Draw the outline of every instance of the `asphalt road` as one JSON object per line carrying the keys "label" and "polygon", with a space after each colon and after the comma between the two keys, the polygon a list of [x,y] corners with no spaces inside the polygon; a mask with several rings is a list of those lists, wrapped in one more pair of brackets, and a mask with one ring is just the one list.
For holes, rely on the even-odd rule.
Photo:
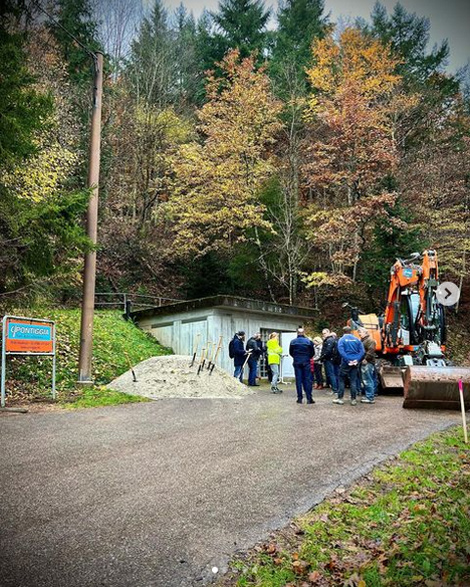
{"label": "asphalt road", "polygon": [[295,516],[308,510],[339,485],[346,485],[391,455],[397,453],[415,441],[459,421],[457,413],[402,410],[400,398],[380,398],[375,405],[335,406],[323,391],[314,406],[297,405],[292,390],[277,396],[262,390],[255,395],[236,400],[178,399],[80,411],[0,415],[0,584],[4,587],[99,587],[184,587],[203,584],[213,577],[212,566],[223,571],[229,558],[238,550],[247,549]]}

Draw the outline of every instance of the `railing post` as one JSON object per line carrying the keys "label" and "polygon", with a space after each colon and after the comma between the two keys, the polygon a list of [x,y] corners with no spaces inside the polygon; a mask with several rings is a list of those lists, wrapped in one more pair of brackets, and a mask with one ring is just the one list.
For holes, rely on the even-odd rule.
{"label": "railing post", "polygon": [[125,313],[125,319],[128,320],[129,320],[132,307],[132,303],[131,300],[127,300],[126,302]]}

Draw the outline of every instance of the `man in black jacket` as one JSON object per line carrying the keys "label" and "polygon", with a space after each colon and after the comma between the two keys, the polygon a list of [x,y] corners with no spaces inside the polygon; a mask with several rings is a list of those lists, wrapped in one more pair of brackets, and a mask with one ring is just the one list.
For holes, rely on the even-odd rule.
{"label": "man in black jacket", "polygon": [[293,339],[290,344],[289,353],[293,358],[293,364],[294,368],[297,394],[297,403],[302,403],[303,389],[307,398],[307,403],[311,404],[315,403],[312,397],[312,380],[310,364],[310,360],[314,354],[314,346],[312,341],[305,336],[304,328],[299,327],[297,331],[297,338]]}
{"label": "man in black jacket", "polygon": [[322,348],[322,352],[319,360],[324,364],[326,376],[329,383],[334,394],[338,394],[338,383],[336,375],[335,366],[337,351],[337,341],[329,329],[324,329],[322,332],[323,343]]}
{"label": "man in black jacket", "polygon": [[249,373],[248,380],[248,386],[260,386],[256,383],[256,379],[258,367],[258,362],[260,357],[262,353],[262,345],[260,349],[259,341],[261,340],[261,333],[255,333],[248,341],[246,345],[246,351],[252,351],[248,360]]}

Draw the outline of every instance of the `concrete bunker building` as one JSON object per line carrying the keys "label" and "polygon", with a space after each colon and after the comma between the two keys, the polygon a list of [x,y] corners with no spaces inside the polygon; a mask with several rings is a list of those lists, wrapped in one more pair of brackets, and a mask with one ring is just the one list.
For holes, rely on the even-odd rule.
{"label": "concrete bunker building", "polygon": [[[246,340],[257,332],[261,332],[262,338],[265,342],[272,331],[279,332],[281,345],[287,355],[290,342],[296,335],[297,327],[312,319],[315,313],[315,309],[290,306],[236,297],[218,295],[220,296],[210,297],[168,304],[131,312],[130,316],[139,327],[153,336],[162,344],[172,348],[175,354],[192,356],[196,336],[200,333],[199,356],[202,346],[211,341],[217,344],[222,335],[222,345],[217,364],[229,373],[233,372],[233,362],[228,355],[228,345],[235,332],[242,330],[246,332]],[[283,377],[293,377],[292,358],[284,357],[282,364]],[[261,361],[261,377],[266,376],[264,361]]]}

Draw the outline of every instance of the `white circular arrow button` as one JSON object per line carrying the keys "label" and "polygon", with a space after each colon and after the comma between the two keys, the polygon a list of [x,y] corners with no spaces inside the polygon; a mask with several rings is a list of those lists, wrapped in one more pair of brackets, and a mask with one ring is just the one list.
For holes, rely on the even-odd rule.
{"label": "white circular arrow button", "polygon": [[436,292],[436,296],[440,304],[447,306],[451,306],[455,305],[458,301],[460,297],[460,291],[459,287],[455,284],[451,282],[442,282],[439,286]]}

